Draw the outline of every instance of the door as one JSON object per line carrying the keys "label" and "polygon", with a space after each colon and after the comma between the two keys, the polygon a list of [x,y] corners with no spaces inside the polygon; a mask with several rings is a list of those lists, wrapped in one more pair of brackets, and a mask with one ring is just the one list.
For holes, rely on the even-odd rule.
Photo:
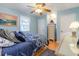
{"label": "door", "polygon": [[[69,14],[61,16],[60,23],[61,21],[60,26],[60,31],[61,29],[60,36],[60,42],[59,53],[64,54],[62,55],[70,56],[74,55],[74,54],[69,46],[70,42],[72,42],[70,39],[70,35],[72,31],[69,29],[70,24],[74,21],[75,21],[76,17],[75,19],[76,15],[74,14]],[[69,53],[68,54],[68,52],[69,52]]]}
{"label": "door", "polygon": [[61,16],[60,21],[60,32],[61,30],[60,35],[60,39],[63,39],[64,35],[68,35],[71,34],[71,30],[69,28],[70,25],[76,18],[75,19],[76,15],[74,14],[69,14]]}

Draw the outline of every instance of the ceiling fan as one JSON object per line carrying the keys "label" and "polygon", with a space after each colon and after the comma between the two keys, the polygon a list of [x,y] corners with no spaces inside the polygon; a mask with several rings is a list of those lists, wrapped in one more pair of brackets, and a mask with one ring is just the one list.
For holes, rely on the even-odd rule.
{"label": "ceiling fan", "polygon": [[31,13],[35,13],[39,15],[43,15],[45,13],[50,13],[51,11],[48,7],[47,8],[45,3],[36,3],[35,6],[28,6],[26,7],[31,7],[32,9]]}

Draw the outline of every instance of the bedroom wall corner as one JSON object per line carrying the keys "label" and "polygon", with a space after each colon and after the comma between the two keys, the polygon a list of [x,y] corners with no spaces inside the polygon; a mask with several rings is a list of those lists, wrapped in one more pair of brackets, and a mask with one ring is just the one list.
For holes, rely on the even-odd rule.
{"label": "bedroom wall corner", "polygon": [[60,17],[64,16],[62,15],[74,14],[76,15],[76,19],[75,20],[79,21],[79,7],[74,7],[76,8],[71,8],[66,10],[60,11],[57,12],[57,39],[60,40],[60,23],[61,25],[60,21]]}

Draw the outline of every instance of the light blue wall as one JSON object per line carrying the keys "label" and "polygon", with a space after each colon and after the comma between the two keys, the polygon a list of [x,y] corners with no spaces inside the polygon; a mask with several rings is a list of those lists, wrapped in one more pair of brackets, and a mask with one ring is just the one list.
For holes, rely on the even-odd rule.
{"label": "light blue wall", "polygon": [[27,19],[25,20],[29,20],[26,18],[28,17],[30,21],[30,32],[37,33],[37,20],[36,16],[25,14],[21,13],[14,9],[4,7],[0,7],[0,12],[9,14],[14,15],[18,17],[18,23],[17,27],[6,27],[0,26],[0,28],[10,30],[15,30],[13,31],[18,30],[20,30],[21,24],[20,25],[20,20],[21,20],[23,19],[19,17],[23,16]]}
{"label": "light blue wall", "polygon": [[75,7],[77,8],[66,9],[68,10],[58,11],[57,14],[57,39],[60,39],[60,17],[63,15],[72,14],[76,14],[76,20],[79,21],[79,7]]}
{"label": "light blue wall", "polygon": [[[30,32],[34,33],[38,33],[38,28],[39,30],[38,25],[38,20],[42,19],[42,20],[46,21],[45,22],[44,26],[45,24],[46,26],[45,26],[46,30],[45,34],[46,32],[45,36],[47,36],[47,19],[45,18],[47,18],[46,15],[42,16],[30,15],[21,13],[16,10],[11,8],[1,7],[0,8],[0,12],[9,14],[14,15],[18,17],[18,26],[16,27],[4,27],[0,26],[0,28],[6,29],[9,30],[20,30],[20,28],[22,24],[20,24],[20,20],[22,20],[22,18],[19,18],[22,16],[26,18],[27,21],[29,18],[30,22]],[[43,24],[39,24],[42,25],[43,25]]]}
{"label": "light blue wall", "polygon": [[37,23],[38,19],[37,16],[31,16],[30,28],[30,32],[35,33],[39,32],[38,31],[38,21]]}
{"label": "light blue wall", "polygon": [[[43,32],[42,35],[44,32],[44,36],[45,36],[47,40],[47,15],[42,15],[44,16],[38,16],[37,18],[38,22],[41,22],[42,20],[42,23],[40,23],[40,27],[38,27],[38,29],[42,28]],[[44,28],[41,27],[45,26],[44,27]]]}

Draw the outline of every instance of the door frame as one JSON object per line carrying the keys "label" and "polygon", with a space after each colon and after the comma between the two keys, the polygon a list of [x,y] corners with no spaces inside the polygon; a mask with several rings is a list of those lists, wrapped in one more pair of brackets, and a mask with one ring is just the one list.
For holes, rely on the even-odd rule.
{"label": "door frame", "polygon": [[[61,22],[61,17],[65,17],[67,15],[68,16],[72,15],[70,16],[74,17],[74,20],[72,22],[76,20],[76,14],[74,13],[72,14],[67,14],[60,16],[60,39],[61,41],[61,37],[63,33],[61,24],[62,20]],[[64,34],[65,34],[65,33],[64,32]]]}

